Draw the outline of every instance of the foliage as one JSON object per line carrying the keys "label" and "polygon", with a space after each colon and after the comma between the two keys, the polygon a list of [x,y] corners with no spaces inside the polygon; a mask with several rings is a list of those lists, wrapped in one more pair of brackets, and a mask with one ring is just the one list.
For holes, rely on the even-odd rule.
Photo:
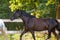
{"label": "foliage", "polygon": [[16,22],[9,22],[4,24],[6,25],[6,26],[8,30],[22,30],[23,28],[23,23],[19,22],[20,23]]}
{"label": "foliage", "polygon": [[[11,0],[9,1],[10,5],[9,8],[11,9],[12,12],[18,9],[20,9],[20,10],[25,10],[26,12],[31,13],[32,15],[37,14],[35,15],[37,18],[40,18],[40,17],[53,17],[54,18],[55,17],[55,12],[56,12],[56,0],[37,0],[35,1],[35,0]],[[52,15],[54,15],[54,17]],[[49,14],[52,14],[52,15]],[[52,11],[51,11],[52,10]],[[49,15],[50,15],[50,16]]]}
{"label": "foliage", "polygon": [[[48,35],[42,32],[35,32],[35,36],[36,40],[45,40],[47,36]],[[20,33],[18,34],[10,34],[7,36],[11,39],[9,40],[19,40],[20,38]],[[33,38],[31,34],[31,32],[30,34],[29,32],[25,34],[22,38],[22,40],[33,40]],[[52,34],[50,40],[56,40],[55,36]],[[1,34],[0,36],[0,40],[4,40],[3,36]]]}
{"label": "foliage", "polygon": [[9,7],[9,0],[5,0],[4,2],[4,0],[0,0],[0,19],[3,18],[7,18],[11,16],[9,16],[11,12],[10,11],[8,5]]}

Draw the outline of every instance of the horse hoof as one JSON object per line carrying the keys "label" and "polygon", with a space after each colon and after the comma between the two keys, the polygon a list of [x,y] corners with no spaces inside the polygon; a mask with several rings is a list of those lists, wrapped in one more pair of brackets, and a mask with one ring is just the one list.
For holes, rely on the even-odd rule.
{"label": "horse hoof", "polygon": [[48,40],[50,39],[45,39]]}
{"label": "horse hoof", "polygon": [[50,39],[45,39],[48,40]]}

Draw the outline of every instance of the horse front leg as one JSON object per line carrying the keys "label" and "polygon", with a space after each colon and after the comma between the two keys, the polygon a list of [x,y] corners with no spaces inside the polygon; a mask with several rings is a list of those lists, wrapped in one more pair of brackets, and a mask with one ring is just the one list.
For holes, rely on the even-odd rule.
{"label": "horse front leg", "polygon": [[22,40],[22,36],[28,31],[24,30],[21,34],[20,36],[20,40]]}
{"label": "horse front leg", "polygon": [[37,40],[35,38],[34,31],[30,30],[32,31],[30,31],[34,40]]}
{"label": "horse front leg", "polygon": [[59,40],[57,33],[56,34],[55,29],[52,30],[53,33],[57,39],[58,40]]}

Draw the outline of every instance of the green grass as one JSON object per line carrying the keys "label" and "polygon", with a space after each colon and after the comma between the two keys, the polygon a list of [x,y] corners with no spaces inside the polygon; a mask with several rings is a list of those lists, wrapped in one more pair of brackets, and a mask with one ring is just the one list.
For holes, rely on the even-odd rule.
{"label": "green grass", "polygon": [[[44,40],[47,36],[47,34],[36,32],[35,33],[36,40]],[[11,39],[9,40],[19,40],[20,38],[20,34],[10,34],[7,36]],[[24,36],[23,34],[22,40],[33,40],[31,33],[27,32],[29,33],[26,33]],[[52,34],[52,38],[51,36],[50,40],[56,40],[55,36]],[[4,38],[0,33],[0,40],[4,40]]]}

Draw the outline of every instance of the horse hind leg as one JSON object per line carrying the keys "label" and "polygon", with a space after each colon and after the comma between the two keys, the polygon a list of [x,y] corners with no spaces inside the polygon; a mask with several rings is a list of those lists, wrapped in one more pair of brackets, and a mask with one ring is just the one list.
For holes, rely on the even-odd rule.
{"label": "horse hind leg", "polygon": [[51,39],[51,30],[48,30],[48,37],[44,40],[49,40],[50,37]]}
{"label": "horse hind leg", "polygon": [[57,35],[58,39],[60,39],[60,26],[58,26],[57,29],[58,33],[58,37]]}
{"label": "horse hind leg", "polygon": [[57,39],[58,40],[59,40],[58,37],[57,32],[56,34],[55,29],[52,30],[52,31],[55,36]]}

